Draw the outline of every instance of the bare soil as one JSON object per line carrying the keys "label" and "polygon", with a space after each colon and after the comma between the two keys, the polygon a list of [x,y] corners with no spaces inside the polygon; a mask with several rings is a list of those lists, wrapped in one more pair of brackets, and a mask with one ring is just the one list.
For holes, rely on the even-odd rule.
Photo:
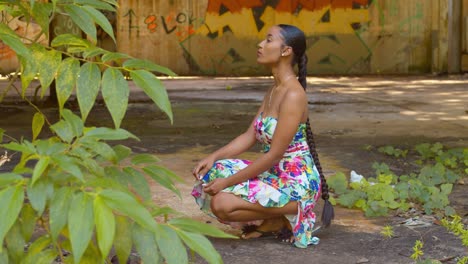
{"label": "bare soil", "polygon": [[[415,169],[414,152],[410,152],[407,158],[392,158],[377,152],[377,147],[389,145],[405,149],[413,149],[416,144],[440,142],[448,147],[468,147],[468,80],[463,76],[438,77],[428,76],[407,77],[349,77],[309,78],[309,89],[310,117],[322,165],[327,177],[340,171],[348,175],[353,170],[367,177],[373,176],[372,162],[385,162],[398,174],[407,173]],[[188,216],[214,225],[230,233],[238,235],[238,231],[222,225],[199,211],[190,195],[193,179],[190,172],[197,161],[212,151],[222,146],[246,129],[253,117],[267,88],[273,81],[267,78],[243,79],[221,79],[195,78],[165,81],[172,103],[175,124],[170,124],[167,118],[153,105],[148,102],[137,89],[132,88],[132,101],[122,126],[141,138],[140,142],[132,141],[126,142],[134,151],[154,153],[161,159],[163,164],[184,178],[187,182],[177,185],[183,194],[182,201],[169,191],[151,183],[154,203],[168,205]],[[456,263],[456,257],[468,255],[467,247],[463,247],[460,240],[435,223],[425,226],[407,226],[402,224],[407,218],[393,215],[387,217],[367,218],[358,210],[335,207],[336,217],[331,228],[319,232],[320,244],[306,249],[298,249],[272,238],[263,238],[251,240],[211,239],[226,263],[414,263],[410,257],[414,243],[418,239],[424,241],[424,259],[439,259],[444,263]],[[6,130],[8,134],[30,136],[30,122],[33,112],[25,106],[12,103],[16,100],[11,97],[9,103],[0,106],[0,127]],[[450,198],[452,205],[466,222],[468,214],[467,185],[456,185]],[[87,125],[111,125],[111,118],[103,106],[98,104],[93,110]],[[395,234],[394,238],[385,238],[379,233],[385,225],[393,225]],[[241,157],[255,159],[260,148],[256,147]],[[51,116],[58,114],[55,109],[49,108],[45,112]],[[205,263],[201,258],[195,257],[192,263]],[[9,166],[3,166],[0,171],[7,170]],[[74,108],[73,100],[68,107]]]}

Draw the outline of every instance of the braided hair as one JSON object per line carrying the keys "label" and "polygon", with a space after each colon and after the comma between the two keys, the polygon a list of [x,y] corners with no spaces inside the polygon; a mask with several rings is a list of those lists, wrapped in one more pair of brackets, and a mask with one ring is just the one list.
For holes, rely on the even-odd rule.
{"label": "braided hair", "polygon": [[[294,56],[292,61],[292,65],[298,64],[298,80],[304,89],[306,91],[307,83],[306,79],[307,75],[307,65],[308,59],[305,53],[306,47],[306,41],[304,33],[296,27],[291,25],[279,24],[278,26],[281,30],[281,34],[284,40],[285,45],[292,48]],[[334,217],[334,210],[332,205],[329,200],[329,194],[328,185],[324,176],[317,152],[313,134],[310,125],[309,118],[307,118],[306,126],[307,136],[307,142],[314,161],[314,163],[319,173],[321,181],[321,198],[325,201],[321,218],[322,223],[324,227],[328,227],[331,223],[331,221]]]}

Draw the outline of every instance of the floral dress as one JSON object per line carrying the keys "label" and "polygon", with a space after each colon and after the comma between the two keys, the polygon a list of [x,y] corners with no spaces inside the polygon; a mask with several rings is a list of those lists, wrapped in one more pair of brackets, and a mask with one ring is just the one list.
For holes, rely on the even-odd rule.
{"label": "floral dress", "polygon": [[[306,139],[306,124],[301,122],[293,139],[280,162],[261,174],[244,182],[228,187],[222,191],[232,193],[251,203],[258,203],[265,207],[281,207],[292,201],[298,201],[298,215],[286,215],[292,226],[295,239],[295,246],[304,248],[311,244],[318,244],[318,238],[312,236],[316,216],[313,210],[320,193],[320,176],[315,166]],[[228,177],[243,169],[249,165],[252,161],[239,159],[226,159],[216,161],[214,165],[194,188],[192,193],[201,210],[211,215],[210,206],[210,196],[203,193],[201,184],[220,178]],[[263,144],[263,152],[269,151],[272,140],[277,123],[277,119],[269,116],[262,117],[262,112],[254,123],[257,140]]]}

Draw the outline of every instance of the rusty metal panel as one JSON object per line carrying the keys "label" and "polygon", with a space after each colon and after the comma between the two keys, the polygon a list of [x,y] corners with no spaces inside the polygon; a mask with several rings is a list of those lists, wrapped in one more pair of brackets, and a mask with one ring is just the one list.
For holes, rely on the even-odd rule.
{"label": "rusty metal panel", "polygon": [[441,8],[434,1],[406,0],[299,0],[295,1],[283,0],[202,0],[198,1],[182,0],[156,1],[142,0],[120,1],[117,23],[117,49],[135,56],[148,59],[170,68],[181,75],[262,75],[269,74],[264,67],[256,64],[256,46],[270,26],[280,23],[286,23],[296,25],[306,32],[308,43],[307,54],[309,58],[308,72],[312,74],[359,74],[390,73],[399,74],[429,72],[433,63],[434,8]]}

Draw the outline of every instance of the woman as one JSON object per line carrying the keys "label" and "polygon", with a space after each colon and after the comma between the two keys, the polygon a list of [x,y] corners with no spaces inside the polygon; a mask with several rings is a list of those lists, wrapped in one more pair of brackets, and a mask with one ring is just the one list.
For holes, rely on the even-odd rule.
{"label": "woman", "polygon": [[[321,191],[325,204],[322,216],[323,226],[328,227],[333,217],[333,209],[328,200],[328,188],[318,159],[308,118],[308,102],[305,90],[306,86],[306,41],[304,33],[295,26],[281,24],[270,28],[265,39],[258,44],[257,62],[271,68],[275,84],[267,93],[252,123],[245,132],[226,145],[200,161],[193,170],[193,175],[200,180],[192,193],[203,211],[214,214],[221,222],[242,222],[246,223],[256,220],[264,220],[258,227],[245,229],[251,232],[245,232],[242,237],[247,239],[262,236],[265,232],[278,231],[288,227],[292,232],[291,240],[295,246],[304,248],[308,245],[317,243],[318,239],[312,236],[315,219],[314,207]],[[263,145],[264,154],[254,161],[233,159],[233,157],[242,153],[254,145],[258,139]],[[296,78],[293,66],[298,63],[298,78]]]}

